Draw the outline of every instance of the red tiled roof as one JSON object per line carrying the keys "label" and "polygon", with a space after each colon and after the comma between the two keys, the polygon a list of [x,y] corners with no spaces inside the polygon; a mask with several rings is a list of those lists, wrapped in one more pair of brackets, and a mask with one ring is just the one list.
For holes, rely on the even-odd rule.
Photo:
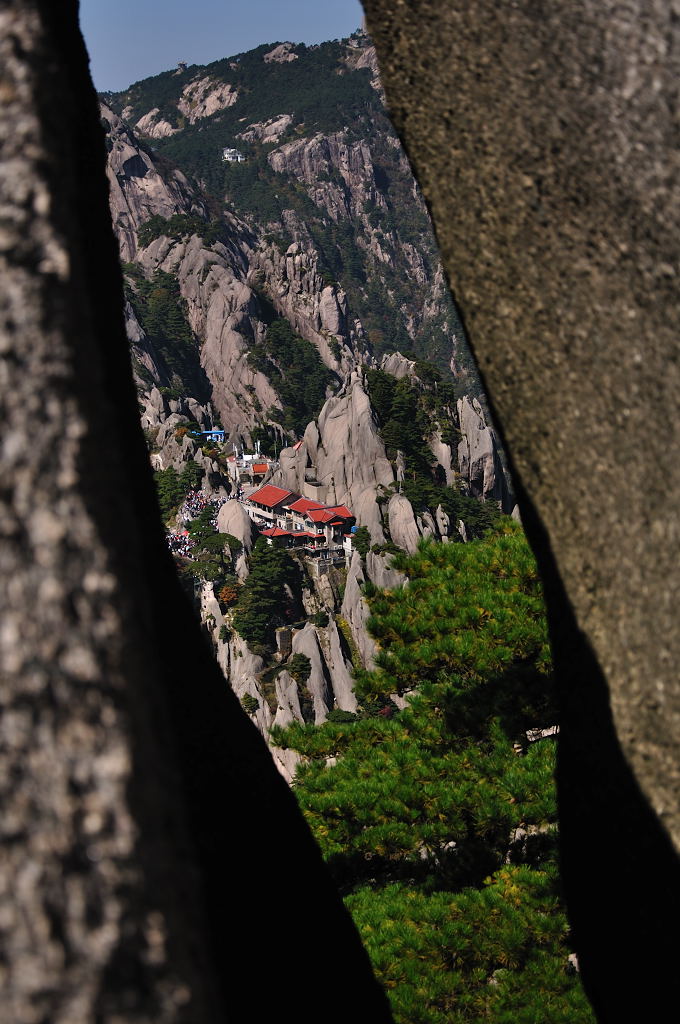
{"label": "red tiled roof", "polygon": [[340,505],[327,507],[331,511],[337,515],[341,516],[344,518],[354,518],[352,513],[345,505]]}
{"label": "red tiled roof", "polygon": [[321,509],[325,507],[320,503],[307,498],[302,497],[287,506],[289,508],[293,511],[303,513],[303,514],[311,509]]}
{"label": "red tiled roof", "polygon": [[273,507],[280,504],[286,499],[292,496],[293,492],[267,484],[249,496],[249,500],[269,507]]}
{"label": "red tiled roof", "polygon": [[268,463],[257,463],[252,465],[252,472],[258,474],[267,472],[268,467]]}
{"label": "red tiled roof", "polygon": [[[327,522],[329,518],[329,514],[327,508],[323,508],[319,509],[312,509],[307,512],[307,517],[315,523],[323,523]],[[331,514],[330,518],[332,518]]]}
{"label": "red tiled roof", "polygon": [[261,535],[268,537],[284,537],[301,538],[324,539],[325,535],[322,533],[318,533],[306,531],[287,531],[279,527],[271,527],[261,531]]}
{"label": "red tiled roof", "polygon": [[307,512],[307,517],[316,523],[321,523],[325,524],[336,521],[341,522],[346,519],[350,518],[354,518],[350,510],[343,506],[336,506],[332,507],[325,507],[318,509],[312,509]]}

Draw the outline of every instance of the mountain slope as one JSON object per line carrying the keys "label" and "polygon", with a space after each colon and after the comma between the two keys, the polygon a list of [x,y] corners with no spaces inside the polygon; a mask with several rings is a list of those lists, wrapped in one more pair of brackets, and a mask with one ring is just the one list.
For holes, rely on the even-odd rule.
{"label": "mountain slope", "polygon": [[[374,51],[366,36],[358,32],[352,39],[310,47],[288,44],[266,46],[205,66],[164,73],[105,97],[110,106],[153,144],[155,154],[167,157],[198,183],[215,211],[230,209],[251,226],[263,272],[295,242],[323,281],[345,294],[338,304],[359,349],[377,355],[400,348],[444,366],[470,367],[457,314],[445,286],[427,213],[406,159],[385,112],[378,83]],[[221,157],[225,148],[237,149],[246,160],[228,163]],[[273,291],[268,296],[278,309],[283,298]]]}

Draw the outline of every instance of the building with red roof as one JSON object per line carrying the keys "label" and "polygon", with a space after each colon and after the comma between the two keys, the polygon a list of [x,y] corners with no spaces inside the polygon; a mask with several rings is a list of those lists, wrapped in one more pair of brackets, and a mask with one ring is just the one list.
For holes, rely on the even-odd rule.
{"label": "building with red roof", "polygon": [[256,504],[264,508],[271,509],[276,508],[286,501],[286,499],[299,497],[292,492],[269,484],[267,484],[251,494],[248,499],[249,502]]}
{"label": "building with red roof", "polygon": [[249,516],[258,525],[270,526],[275,525],[283,525],[276,520],[285,502],[289,500],[295,500],[300,496],[293,492],[268,484],[251,493],[243,504]]}
{"label": "building with red roof", "polygon": [[289,546],[303,546],[317,550],[321,547],[336,549],[343,546],[345,537],[350,534],[357,521],[346,505],[329,506],[268,483],[252,493],[243,503],[249,516],[262,530],[262,534],[270,541],[274,539],[284,542]]}
{"label": "building with red roof", "polygon": [[305,497],[300,497],[295,502],[289,503],[287,507],[292,511],[300,514],[304,514],[311,509],[321,509],[326,507],[321,503]]}

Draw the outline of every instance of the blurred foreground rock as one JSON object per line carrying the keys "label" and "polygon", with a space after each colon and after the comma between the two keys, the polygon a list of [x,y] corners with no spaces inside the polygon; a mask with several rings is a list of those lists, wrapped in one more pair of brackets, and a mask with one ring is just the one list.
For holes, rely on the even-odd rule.
{"label": "blurred foreground rock", "polygon": [[[285,998],[294,1003],[297,1021],[346,1021],[360,1004],[374,1021],[391,1019],[360,943],[296,805],[261,739],[228,689],[181,594],[163,536],[138,414],[124,329],[121,279],[107,205],[104,142],[73,1],[9,0],[0,8],[0,202],[3,220],[0,238],[0,410],[2,417],[0,516],[0,705],[0,945],[3,1019],[16,1024],[160,1024],[273,1019]],[[343,963],[343,984],[327,986],[328,963]],[[272,921],[285,940],[263,962],[262,949],[273,937]]]}
{"label": "blurred foreground rock", "polygon": [[365,0],[369,30],[376,46],[388,103],[430,208],[449,279],[463,315],[514,470],[522,519],[538,556],[545,583],[562,694],[559,780],[564,875],[582,977],[602,1021],[661,1017],[677,951],[663,936],[675,930],[680,900],[677,852],[680,841],[680,631],[678,627],[680,531],[678,260],[680,194],[677,155],[679,13],[677,3],[555,0],[552,4],[473,2]]}

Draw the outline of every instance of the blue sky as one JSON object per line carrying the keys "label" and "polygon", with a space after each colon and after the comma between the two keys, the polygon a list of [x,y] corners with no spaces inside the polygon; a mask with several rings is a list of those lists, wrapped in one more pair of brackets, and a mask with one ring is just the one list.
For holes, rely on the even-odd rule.
{"label": "blue sky", "polygon": [[308,44],[349,36],[360,24],[364,13],[358,0],[209,0],[80,0],[81,26],[91,58],[91,70],[96,88],[101,91],[124,89],[133,82],[176,66],[179,59],[191,64],[203,64],[250,49],[264,42],[289,40]]}

